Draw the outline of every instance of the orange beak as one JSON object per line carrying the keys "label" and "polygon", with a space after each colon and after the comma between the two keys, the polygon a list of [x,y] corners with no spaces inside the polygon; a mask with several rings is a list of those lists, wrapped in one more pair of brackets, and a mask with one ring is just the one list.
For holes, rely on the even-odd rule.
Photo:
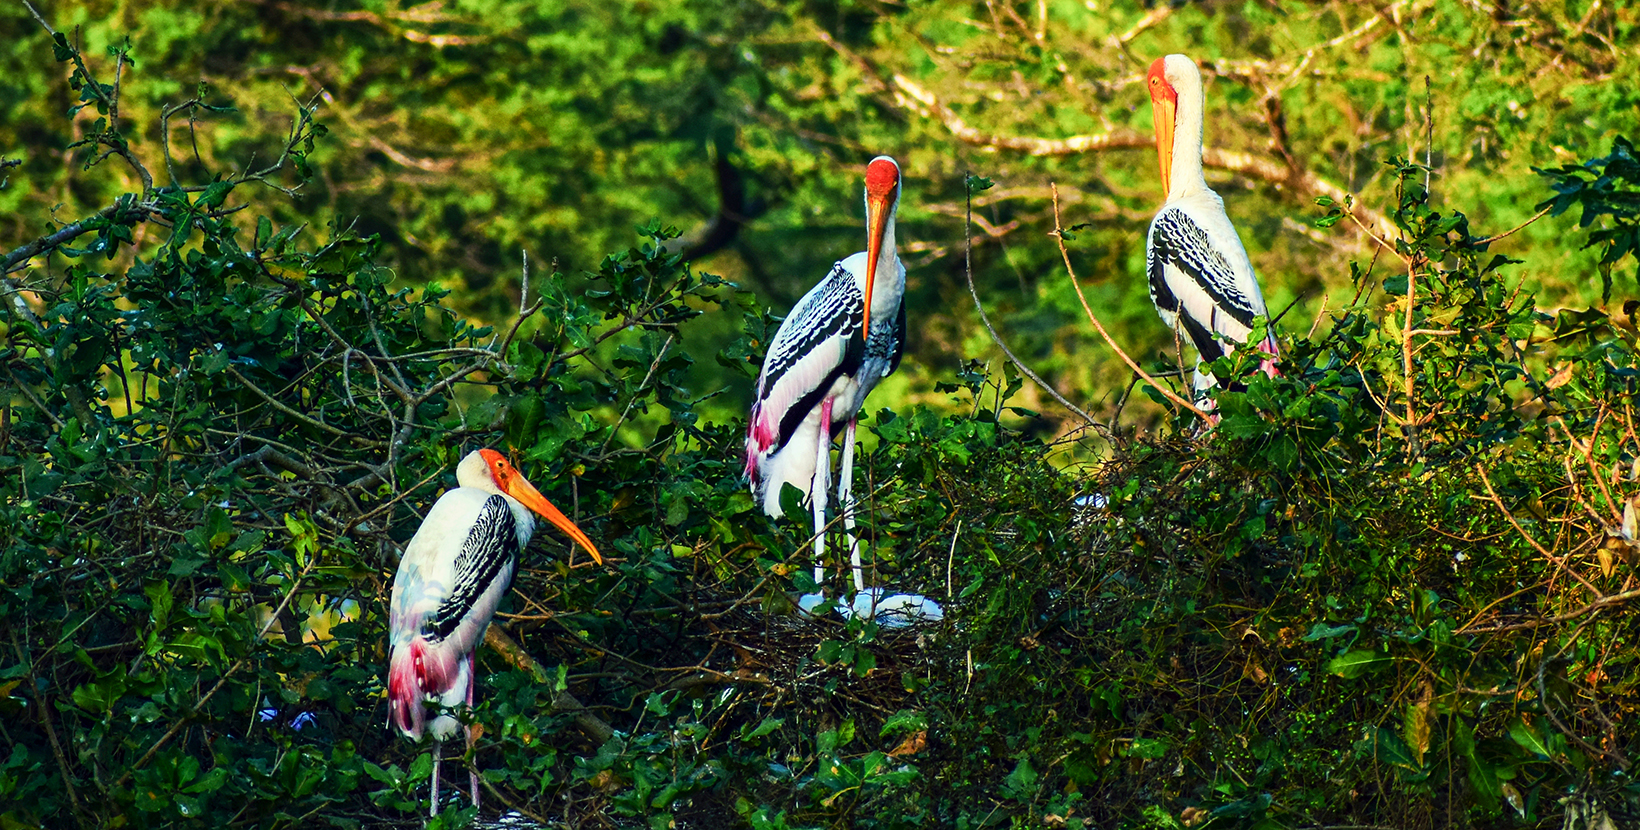
{"label": "orange beak", "polygon": [[601,555],[591,541],[580,528],[546,499],[522,474],[515,474],[508,478],[505,488],[508,494],[556,526],[573,540],[587,550],[598,564],[604,564]]}
{"label": "orange beak", "polygon": [[868,233],[866,275],[866,282],[864,294],[864,309],[862,323],[862,339],[869,339],[871,307],[877,268],[883,242],[889,210],[889,203],[894,191],[890,191],[887,195],[869,197],[867,203],[867,227]]}
{"label": "orange beak", "polygon": [[1171,167],[1174,142],[1176,103],[1171,97],[1160,97],[1152,95],[1156,140],[1164,202],[1170,192]]}

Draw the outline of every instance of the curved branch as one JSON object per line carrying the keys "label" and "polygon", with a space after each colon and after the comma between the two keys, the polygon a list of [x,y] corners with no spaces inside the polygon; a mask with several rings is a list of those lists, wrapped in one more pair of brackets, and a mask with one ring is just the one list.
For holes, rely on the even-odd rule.
{"label": "curved branch", "polygon": [[[1150,137],[1132,130],[1116,129],[1104,133],[1077,135],[1056,139],[988,133],[970,125],[931,91],[901,74],[885,75],[865,58],[855,53],[822,30],[819,39],[877,81],[880,88],[893,93],[893,102],[898,108],[939,122],[958,140],[971,145],[1019,152],[1033,156],[1061,156],[1094,153],[1110,150],[1150,148],[1154,144]],[[1349,191],[1343,187],[1303,169],[1289,169],[1283,160],[1259,157],[1236,151],[1208,147],[1203,150],[1203,166],[1251,177],[1311,197],[1326,196],[1341,204]],[[1380,229],[1380,236],[1393,235],[1394,225],[1383,214],[1364,207],[1355,207],[1357,213],[1370,224]]]}
{"label": "curved branch", "polygon": [[1209,414],[1176,394],[1142,369],[1114,340],[1091,309],[1077,279],[1064,242],[1065,238],[1059,214],[1057,191],[1055,186],[1054,213],[1054,230],[1050,232],[1055,238],[1072,284],[1087,316],[1103,339],[1132,371],[1174,404],[1193,413],[1205,421],[1210,421]]}
{"label": "curved branch", "polygon": [[[1005,343],[990,322],[981,302],[974,282],[971,258],[972,244],[970,229],[972,221],[965,221],[964,234],[964,268],[968,287],[981,321],[994,341],[1018,370],[1028,377],[1064,407],[1084,420],[1090,428],[1108,437],[1112,434],[1110,429],[1097,421],[1082,409],[1073,404],[1019,359]],[[969,200],[964,220],[972,220],[972,183],[966,185],[969,193]]]}
{"label": "curved branch", "polygon": [[[551,686],[555,682],[550,672],[529,654],[497,624],[491,624],[486,631],[484,642],[510,664],[529,673],[540,683]],[[609,740],[614,734],[613,727],[594,714],[583,704],[566,690],[559,690],[554,693],[551,704],[554,711],[570,713],[581,731],[596,744],[601,745]]]}

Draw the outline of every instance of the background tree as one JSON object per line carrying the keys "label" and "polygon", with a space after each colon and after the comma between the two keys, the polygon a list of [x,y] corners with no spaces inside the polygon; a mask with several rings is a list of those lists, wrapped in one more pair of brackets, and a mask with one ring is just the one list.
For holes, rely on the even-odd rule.
{"label": "background tree", "polygon": [[[122,104],[129,140],[148,148],[160,142],[158,111],[203,80],[206,101],[238,110],[170,123],[181,173],[193,175],[278,152],[291,100],[316,100],[334,137],[314,154],[315,181],[275,219],[342,223],[383,236],[389,267],[405,285],[447,285],[461,309],[494,320],[514,307],[507,278],[519,247],[571,270],[591,267],[635,226],[661,215],[685,230],[679,249],[783,310],[834,260],[858,248],[859,165],[879,151],[896,155],[908,171],[904,224],[914,316],[911,367],[882,391],[884,401],[930,400],[935,378],[958,367],[960,355],[996,353],[966,304],[946,302],[964,282],[958,253],[965,173],[982,173],[1000,184],[977,202],[976,282],[1021,355],[1069,393],[1108,416],[1128,373],[1084,326],[1052,249],[1037,244],[1052,227],[1048,183],[1059,183],[1067,225],[1088,225],[1073,247],[1078,267],[1123,344],[1148,361],[1173,359],[1174,343],[1143,301],[1140,239],[1158,199],[1145,100],[1137,84],[1153,57],[1178,50],[1198,58],[1209,76],[1208,169],[1242,231],[1284,327],[1307,329],[1323,305],[1341,302],[1346,261],[1369,257],[1373,243],[1359,230],[1317,235],[1313,199],[1354,193],[1367,226],[1387,230],[1377,210],[1393,189],[1386,157],[1415,158],[1480,221],[1513,228],[1533,215],[1540,185],[1531,170],[1597,156],[1634,107],[1635,10],[1610,4],[1478,4],[1444,0],[1362,3],[1085,4],[1064,2],[793,5],[758,3],[312,5],[272,0],[208,5],[116,2],[56,9],[57,25],[94,56],[128,42],[138,85]],[[84,158],[58,150],[90,131],[93,113],[62,121],[73,95],[39,59],[49,44],[19,5],[0,10],[13,32],[0,57],[0,148],[20,161],[0,199],[11,241],[38,235],[32,219],[55,207],[77,217],[137,184],[119,169],[70,178]],[[1538,223],[1506,243],[1551,304],[1591,301],[1590,255],[1564,252],[1561,225]],[[713,419],[738,411],[746,392],[708,365],[695,383],[730,390]],[[1064,414],[1028,388],[1026,399],[1058,421]],[[699,335],[720,346],[729,333]]]}

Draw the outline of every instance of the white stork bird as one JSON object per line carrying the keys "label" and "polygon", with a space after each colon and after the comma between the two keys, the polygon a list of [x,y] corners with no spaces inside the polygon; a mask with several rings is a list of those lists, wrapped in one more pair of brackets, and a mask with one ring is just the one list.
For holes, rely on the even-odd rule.
{"label": "white stork bird", "polygon": [[[1202,371],[1202,365],[1227,353],[1220,338],[1237,344],[1245,342],[1257,317],[1269,317],[1266,304],[1249,258],[1225,211],[1222,199],[1208,187],[1202,172],[1204,93],[1200,72],[1192,59],[1178,53],[1155,60],[1148,72],[1148,88],[1153,108],[1162,187],[1166,194],[1165,203],[1152,220],[1147,239],[1147,267],[1150,295],[1163,322],[1189,339],[1199,354],[1192,381],[1197,401],[1210,405],[1205,395],[1218,381]],[[1260,366],[1272,378],[1278,374],[1272,361],[1280,354],[1272,331],[1259,346],[1269,356]]]}
{"label": "white stork bird", "polygon": [[[390,719],[408,737],[419,740],[428,729],[427,708],[433,702],[446,709],[474,702],[474,652],[515,573],[518,553],[529,543],[536,526],[531,510],[550,521],[602,563],[601,556],[587,536],[551,503],[497,451],[485,448],[468,454],[457,467],[458,487],[440,496],[403,552],[393,585],[390,609],[391,658],[388,679]],[[455,733],[459,721],[443,713],[429,724],[434,740],[431,814],[438,814],[439,751],[442,741]],[[469,767],[473,804],[479,803],[477,770]],[[466,734],[469,750],[474,739],[470,728]]]}
{"label": "white stork bird", "polygon": [[[906,335],[905,270],[896,253],[895,226],[901,187],[901,171],[892,157],[878,156],[868,164],[865,177],[867,248],[835,264],[826,277],[799,300],[774,336],[761,370],[746,439],[746,470],[755,497],[770,517],[781,517],[780,492],[787,482],[800,489],[813,506],[815,583],[825,586],[824,554],[831,444],[840,429],[844,435],[838,492],[850,554],[855,594],[853,602],[840,609],[845,615],[880,616],[887,625],[937,619],[943,615],[936,603],[916,595],[882,596],[881,589],[865,587],[855,528],[851,487],[857,416],[872,388],[899,365]],[[798,605],[806,612],[825,601],[823,593],[804,596]]]}

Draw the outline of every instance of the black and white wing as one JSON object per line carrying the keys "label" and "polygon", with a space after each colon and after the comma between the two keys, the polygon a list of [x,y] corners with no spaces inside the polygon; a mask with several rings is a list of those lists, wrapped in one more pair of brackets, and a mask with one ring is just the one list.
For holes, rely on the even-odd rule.
{"label": "black and white wing", "polygon": [[1220,207],[1216,217],[1170,205],[1157,214],[1150,227],[1147,246],[1147,267],[1150,296],[1164,322],[1187,336],[1205,361],[1215,360],[1226,352],[1214,334],[1237,343],[1246,341],[1256,317],[1267,316],[1266,305],[1244,249]]}
{"label": "black and white wing", "polygon": [[865,357],[865,341],[859,334],[864,316],[864,298],[853,275],[839,261],[828,275],[799,301],[781,325],[771,343],[760,374],[750,420],[746,445],[748,475],[754,472],[757,458],[779,451],[792,436],[797,427],[841,375],[853,375]]}
{"label": "black and white wing", "polygon": [[423,623],[421,633],[431,643],[453,638],[461,650],[468,651],[475,647],[483,629],[488,623],[514,575],[519,551],[517,521],[505,497],[492,494],[485,501],[455,560],[453,581],[450,593]]}

